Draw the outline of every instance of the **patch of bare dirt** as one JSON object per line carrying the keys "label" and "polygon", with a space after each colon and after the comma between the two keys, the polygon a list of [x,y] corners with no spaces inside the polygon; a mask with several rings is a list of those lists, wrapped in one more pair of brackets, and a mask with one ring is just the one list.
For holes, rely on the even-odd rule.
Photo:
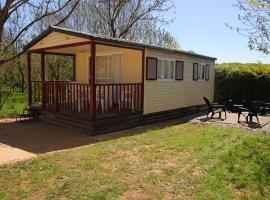
{"label": "patch of bare dirt", "polygon": [[16,120],[12,118],[0,118],[0,165],[7,164],[32,158],[38,155],[72,148],[79,147],[93,143],[95,140],[91,137],[82,132],[61,127],[49,124],[43,121],[36,122],[30,121],[16,122]]}
{"label": "patch of bare dirt", "polygon": [[0,143],[0,165],[5,164],[12,163],[16,162],[21,161],[32,158],[36,156],[37,155],[32,153],[16,148],[15,148],[11,146]]}
{"label": "patch of bare dirt", "polygon": [[129,200],[147,200],[148,198],[148,197],[145,192],[140,189],[130,189],[126,191],[121,195],[125,198]]}

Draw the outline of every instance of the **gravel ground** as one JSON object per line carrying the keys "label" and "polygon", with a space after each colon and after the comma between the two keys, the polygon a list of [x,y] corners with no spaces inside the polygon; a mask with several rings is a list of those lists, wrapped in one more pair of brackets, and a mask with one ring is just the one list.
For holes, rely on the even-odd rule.
{"label": "gravel ground", "polygon": [[244,117],[241,116],[240,121],[240,123],[237,122],[238,115],[235,113],[227,113],[227,119],[224,119],[224,115],[221,119],[219,118],[217,118],[211,119],[204,114],[201,114],[201,116],[194,117],[191,121],[191,123],[208,124],[221,126],[223,127],[238,128],[249,131],[257,131],[265,133],[270,133],[270,115],[263,116],[259,116],[259,120],[260,124],[256,123],[256,119],[252,120],[255,121],[255,122],[247,124],[245,121]]}

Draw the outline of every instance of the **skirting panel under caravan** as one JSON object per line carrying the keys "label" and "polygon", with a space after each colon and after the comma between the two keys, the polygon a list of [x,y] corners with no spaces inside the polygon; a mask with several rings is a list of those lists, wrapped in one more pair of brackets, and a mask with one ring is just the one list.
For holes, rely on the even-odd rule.
{"label": "skirting panel under caravan", "polygon": [[206,107],[202,105],[197,105],[199,106],[194,106],[182,108],[166,111],[158,112],[144,115],[140,114],[131,114],[123,116],[114,117],[114,118],[101,119],[93,121],[78,119],[72,117],[68,117],[60,114],[43,112],[42,119],[50,123],[61,126],[74,128],[80,130],[82,130],[88,134],[93,136],[98,135],[109,133],[139,126],[149,124],[171,120],[178,119],[182,117],[202,111]]}

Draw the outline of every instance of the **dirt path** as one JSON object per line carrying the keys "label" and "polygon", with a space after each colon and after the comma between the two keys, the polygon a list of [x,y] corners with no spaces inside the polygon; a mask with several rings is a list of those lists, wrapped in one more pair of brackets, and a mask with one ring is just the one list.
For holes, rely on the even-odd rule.
{"label": "dirt path", "polygon": [[0,121],[0,164],[5,164],[19,161],[32,158],[38,155],[61,150],[87,145],[94,142],[93,138],[86,134],[77,130],[71,130],[67,128],[53,125],[47,123],[42,121],[38,122],[26,121],[28,122],[17,122],[13,119],[6,118],[2,118]]}
{"label": "dirt path", "polygon": [[16,162],[32,158],[36,156],[37,155],[32,153],[16,148],[14,148],[10,146],[3,144],[0,143],[0,165],[9,163]]}

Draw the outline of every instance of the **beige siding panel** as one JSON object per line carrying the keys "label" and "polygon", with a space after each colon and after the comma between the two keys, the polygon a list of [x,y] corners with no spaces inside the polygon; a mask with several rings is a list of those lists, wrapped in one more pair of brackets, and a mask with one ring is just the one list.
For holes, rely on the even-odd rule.
{"label": "beige siding panel", "polygon": [[[205,96],[212,100],[214,95],[214,61],[176,54],[160,52],[161,51],[146,50],[146,56],[167,58],[184,61],[185,62],[184,73],[184,81],[164,81],[160,80],[154,81],[145,81],[144,104],[144,114],[146,114],[174,109],[191,106],[204,104],[203,99],[201,99]],[[208,81],[198,80],[200,81],[193,81],[193,63],[196,62],[203,64],[210,64],[210,80]]]}
{"label": "beige siding panel", "polygon": [[77,43],[82,42],[90,41],[90,40],[78,37],[72,36],[65,34],[56,32],[52,32],[36,44],[29,49],[32,50],[45,48],[62,45],[69,44]]}
{"label": "beige siding panel", "polygon": [[[97,55],[110,55],[117,54],[119,53],[123,55],[123,58],[121,71],[122,83],[140,83],[142,79],[142,53],[141,51],[126,49],[119,49],[119,48],[113,51],[108,49],[108,51],[97,51]],[[76,56],[76,81],[80,83],[88,83],[89,67],[88,65],[89,61],[89,53],[77,53]]]}
{"label": "beige siding panel", "polygon": [[137,50],[125,49],[124,48],[123,54],[123,58],[122,77],[122,81],[125,83],[140,83],[142,80],[142,52]]}
{"label": "beige siding panel", "polygon": [[77,53],[76,56],[76,64],[75,68],[76,76],[75,81],[79,83],[88,83],[89,66],[89,53]]}

